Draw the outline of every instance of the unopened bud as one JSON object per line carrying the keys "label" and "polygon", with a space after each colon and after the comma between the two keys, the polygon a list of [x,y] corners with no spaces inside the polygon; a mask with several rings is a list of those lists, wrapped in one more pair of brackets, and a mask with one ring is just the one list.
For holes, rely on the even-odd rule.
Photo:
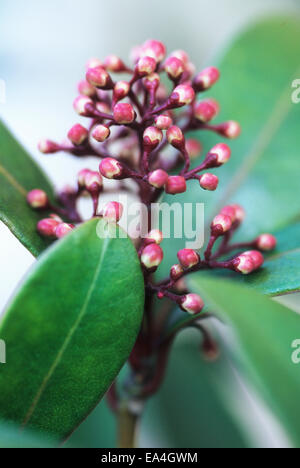
{"label": "unopened bud", "polygon": [[56,143],[49,140],[41,140],[38,144],[38,148],[41,153],[46,154],[52,154],[57,152],[61,148]]}
{"label": "unopened bud", "polygon": [[79,115],[88,117],[90,116],[90,112],[91,111],[87,110],[87,106],[89,106],[94,105],[93,100],[86,96],[80,96],[76,98],[73,105],[75,110]]}
{"label": "unopened bud", "polygon": [[155,59],[157,63],[160,63],[164,58],[166,54],[166,48],[163,43],[155,40],[147,40],[142,47],[142,56],[147,56],[151,57]]}
{"label": "unopened bud", "polygon": [[155,123],[156,127],[160,129],[161,130],[165,130],[169,129],[173,122],[172,118],[166,115],[161,115],[157,117],[156,116]]}
{"label": "unopened bud", "polygon": [[132,123],[135,119],[136,118],[136,114],[132,105],[127,103],[119,103],[115,105],[113,114],[114,118],[115,121],[120,124],[128,124]]}
{"label": "unopened bud", "polygon": [[260,251],[253,250],[252,251],[248,251],[243,253],[243,255],[249,256],[253,261],[255,266],[255,269],[259,269],[264,263],[264,258]]}
{"label": "unopened bud", "polygon": [[101,102],[101,101],[96,103],[96,108],[98,112],[106,114],[110,114],[111,110],[110,106],[105,102]]}
{"label": "unopened bud", "polygon": [[43,219],[37,223],[37,230],[42,236],[49,237],[55,237],[55,231],[56,227],[60,224],[56,219],[48,218],[47,219]]}
{"label": "unopened bud", "polygon": [[114,97],[115,101],[118,101],[124,99],[129,94],[130,90],[130,85],[128,82],[124,81],[120,81],[116,83],[114,89]]}
{"label": "unopened bud", "polygon": [[99,172],[94,171],[90,171],[87,175],[86,173],[85,182],[85,186],[87,191],[91,193],[97,193],[97,194],[101,192],[103,185],[103,180],[101,174],[99,174]]}
{"label": "unopened bud", "polygon": [[236,221],[241,222],[239,223],[243,222],[246,216],[246,212],[245,211],[240,205],[236,204],[232,205],[231,205],[235,210],[235,215]]}
{"label": "unopened bud", "polygon": [[185,67],[183,62],[179,59],[175,57],[169,57],[166,61],[164,66],[165,70],[168,75],[170,79],[178,79],[182,76]]}
{"label": "unopened bud", "polygon": [[231,155],[231,150],[228,145],[224,144],[225,143],[221,143],[216,145],[210,150],[210,154],[213,154],[217,155],[217,161],[219,165],[222,165],[226,163],[230,159]]}
{"label": "unopened bud", "polygon": [[100,124],[95,127],[94,128],[92,132],[92,136],[96,141],[101,143],[108,139],[111,133],[110,128],[105,125],[101,124]]}
{"label": "unopened bud", "polygon": [[187,187],[185,178],[181,176],[170,176],[167,181],[165,191],[169,194],[173,194],[173,195],[182,193],[186,192]]}
{"label": "unopened bud", "polygon": [[136,72],[140,77],[144,77],[150,75],[155,72],[155,71],[157,64],[156,60],[153,57],[147,56],[140,58],[136,66]]}
{"label": "unopened bud", "polygon": [[170,276],[173,281],[176,281],[181,278],[184,272],[184,271],[183,267],[179,264],[176,264],[172,266],[170,272]]}
{"label": "unopened bud", "polygon": [[184,250],[179,251],[177,255],[177,256],[182,267],[186,269],[190,269],[191,268],[199,263],[200,259],[199,255],[193,250],[191,249],[182,249]]}
{"label": "unopened bud", "polygon": [[108,202],[110,203],[106,204],[102,212],[102,215],[105,220],[109,222],[118,222],[121,218],[123,214],[123,206],[121,203],[115,202]]}
{"label": "unopened bud", "polygon": [[187,65],[188,64],[190,59],[189,58],[188,54],[185,51],[181,50],[177,50],[173,52],[172,52],[170,56],[170,57],[174,57],[180,60],[185,65]]}
{"label": "unopened bud", "polygon": [[86,180],[87,176],[92,172],[88,169],[82,169],[78,174],[77,178],[78,182],[79,189],[80,188],[86,188]]}
{"label": "unopened bud", "polygon": [[242,254],[243,255],[241,255],[237,257],[231,262],[233,267],[236,272],[239,272],[245,275],[247,275],[251,273],[255,270],[255,264],[251,256]]}
{"label": "unopened bud", "polygon": [[48,196],[43,190],[37,189],[34,190],[30,191],[27,196],[27,201],[30,206],[34,209],[45,209],[48,207],[49,203]]}
{"label": "unopened bud", "polygon": [[168,180],[168,175],[164,170],[160,169],[158,169],[149,174],[148,179],[149,183],[154,187],[159,189],[164,187],[166,184]]}
{"label": "unopened bud", "polygon": [[85,80],[83,80],[79,82],[78,86],[78,90],[81,95],[86,95],[84,96],[92,97],[96,95],[96,88],[89,83]]}
{"label": "unopened bud", "polygon": [[188,139],[186,142],[186,149],[190,158],[193,159],[194,159],[199,156],[202,150],[202,146],[197,140],[193,139]]}
{"label": "unopened bud", "polygon": [[261,234],[256,240],[256,246],[261,250],[266,251],[270,251],[276,248],[277,244],[277,240],[273,235],[269,234]]}
{"label": "unopened bud", "polygon": [[167,134],[167,138],[169,143],[174,147],[178,149],[182,150],[185,144],[185,138],[181,129],[177,126],[172,126],[168,129]]}
{"label": "unopened bud", "polygon": [[86,78],[89,83],[97,88],[104,89],[111,89],[113,85],[112,81],[110,76],[105,69],[100,66],[99,67],[93,68],[88,69],[87,73],[86,74]]}
{"label": "unopened bud", "polygon": [[159,88],[160,84],[160,76],[156,73],[151,73],[153,74],[149,75],[145,78],[144,77],[143,83],[145,87],[149,92],[153,90],[157,90]]}
{"label": "unopened bud", "polygon": [[102,176],[108,179],[112,179],[119,180],[125,178],[124,168],[120,162],[113,158],[106,158],[101,161],[99,169]]}
{"label": "unopened bud", "polygon": [[157,268],[161,263],[164,257],[163,252],[160,246],[156,244],[149,244],[143,251],[141,257],[141,261],[144,266],[145,267],[150,270],[153,269]]}
{"label": "unopened bud", "polygon": [[206,173],[202,175],[199,180],[201,188],[202,188],[205,190],[211,191],[215,191],[217,189],[219,182],[219,180],[217,176],[213,174],[207,173]]}
{"label": "unopened bud", "polygon": [[160,144],[163,138],[163,134],[162,131],[155,127],[151,126],[146,129],[143,135],[143,143],[145,148],[152,151],[153,150]]}
{"label": "unopened bud", "polygon": [[162,243],[163,239],[163,235],[161,231],[157,229],[153,229],[155,230],[150,231],[144,240],[146,244],[151,244],[155,243],[155,244],[159,245]]}
{"label": "unopened bud", "polygon": [[107,70],[111,72],[117,73],[122,72],[126,70],[126,67],[122,60],[117,56],[115,55],[109,55],[104,61],[104,65]]}
{"label": "unopened bud", "polygon": [[230,217],[229,216],[218,214],[214,219],[211,226],[211,230],[213,235],[222,235],[230,230],[232,226],[232,222]]}
{"label": "unopened bud", "polygon": [[192,103],[195,97],[195,93],[192,87],[191,86],[186,84],[187,85],[180,85],[175,88],[171,96],[171,100],[177,107],[181,107]]}
{"label": "unopened bud", "polygon": [[218,69],[214,67],[208,67],[199,73],[196,77],[193,84],[197,92],[198,91],[203,91],[208,89],[212,87],[218,80],[220,76],[220,73]]}
{"label": "unopened bud", "polygon": [[68,133],[68,137],[71,142],[75,145],[78,146],[82,144],[87,140],[88,136],[88,130],[80,124],[77,124],[72,127]]}
{"label": "unopened bud", "polygon": [[220,213],[220,214],[224,215],[229,216],[233,224],[237,219],[236,216],[236,210],[234,206],[233,205],[229,205],[224,207],[223,207]]}
{"label": "unopened bud", "polygon": [[87,70],[91,68],[97,68],[103,66],[103,63],[97,58],[92,58],[87,62],[86,67]]}
{"label": "unopened bud", "polygon": [[185,311],[192,315],[194,315],[198,314],[203,310],[204,306],[204,302],[200,296],[196,294],[189,294],[185,296],[184,296],[181,301],[181,308]]}
{"label": "unopened bud", "polygon": [[239,137],[241,133],[241,128],[238,122],[234,121],[228,121],[218,126],[218,133],[230,139],[235,139]]}
{"label": "unopened bud", "polygon": [[213,99],[206,99],[202,101],[197,103],[194,108],[194,116],[199,120],[204,123],[210,122],[212,119],[216,117],[219,112],[220,108],[218,102]]}
{"label": "unopened bud", "polygon": [[58,225],[55,230],[55,236],[59,239],[63,238],[64,237],[72,231],[76,227],[72,224],[62,223]]}

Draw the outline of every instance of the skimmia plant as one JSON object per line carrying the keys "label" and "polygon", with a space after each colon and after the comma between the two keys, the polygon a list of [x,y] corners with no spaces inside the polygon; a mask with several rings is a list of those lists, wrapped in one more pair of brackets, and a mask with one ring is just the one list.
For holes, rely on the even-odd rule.
{"label": "skimmia plant", "polygon": [[[97,217],[109,222],[120,222],[124,207],[116,201],[111,201],[99,212],[99,200],[105,189],[105,178],[119,181],[121,190],[133,190],[123,183],[130,178],[136,185],[141,202],[146,205],[151,219],[151,204],[159,200],[163,192],[174,195],[186,192],[192,180],[199,184],[201,189],[212,191],[218,188],[218,177],[208,170],[216,169],[230,160],[231,151],[228,145],[222,142],[216,144],[196,167],[191,168],[191,161],[201,153],[201,144],[196,140],[187,138],[188,132],[205,129],[213,131],[222,137],[233,139],[240,135],[240,125],[233,120],[215,126],[211,122],[219,111],[219,103],[212,98],[199,99],[199,95],[208,90],[219,80],[220,74],[217,68],[209,67],[197,74],[186,52],[179,50],[166,57],[166,46],[157,40],[150,40],[134,50],[134,67],[130,67],[113,54],[102,61],[93,58],[87,63],[86,79],[80,82],[78,88],[80,95],[74,100],[74,107],[78,114],[88,119],[88,125],[77,124],[68,131],[68,141],[61,144],[46,139],[39,143],[39,150],[46,155],[63,151],[80,158],[92,156],[100,159],[99,172],[85,168],[78,173],[77,188],[73,190],[68,188],[59,194],[59,205],[53,206],[47,194],[38,188],[28,193],[27,201],[34,210],[53,212],[50,216],[38,222],[37,229],[41,236],[59,239],[69,234],[82,221],[77,209],[78,199],[86,194],[90,195],[93,205],[93,218]],[[261,251],[270,251],[276,247],[276,238],[270,234],[263,234],[251,241],[238,244],[232,243],[232,237],[244,219],[245,213],[240,205],[228,205],[212,220],[209,242],[203,255],[191,249],[180,250],[177,254],[179,263],[172,266],[169,277],[157,284],[154,274],[164,258],[162,246],[163,233],[156,229],[151,229],[146,237],[140,239],[137,248],[144,276],[146,298],[143,325],[129,360],[132,375],[124,390],[129,404],[129,414],[132,401],[142,402],[157,391],[162,381],[172,340],[164,338],[164,322],[154,312],[154,296],[161,300],[167,298],[187,313],[195,317],[195,322],[200,321],[204,303],[201,297],[188,291],[183,280],[188,274],[202,270],[226,269],[247,275],[260,268],[265,261]],[[209,355],[216,351],[216,345],[206,329],[201,326],[200,330],[204,335],[204,351]],[[121,405],[116,384],[108,392],[108,399],[113,409],[118,411]],[[114,80],[111,74],[128,76],[127,80]],[[165,151],[169,145],[173,150],[172,157],[165,157]],[[170,86],[162,84],[165,74],[169,80]]]}
{"label": "skimmia plant", "polygon": [[[252,414],[252,406],[235,404],[243,396],[236,378],[250,384],[283,427],[293,445],[300,445],[300,415],[297,404],[300,386],[299,361],[299,316],[269,297],[300,291],[299,206],[291,201],[299,195],[298,106],[291,101],[291,84],[297,77],[299,20],[281,18],[265,21],[242,34],[227,51],[218,66],[196,71],[185,51],[168,54],[163,43],[152,40],[134,49],[130,64],[115,56],[90,60],[73,106],[80,116],[62,144],[43,139],[38,146],[58,166],[64,152],[70,160],[70,170],[80,167],[73,186],[56,192],[46,176],[0,121],[0,219],[37,259],[5,310],[0,323],[0,341],[6,352],[6,364],[0,363],[0,447],[3,431],[12,432],[1,425],[12,422],[21,427],[65,441],[97,406],[91,418],[73,435],[72,442],[87,430],[91,445],[115,446],[115,420],[119,426],[119,446],[132,447],[140,421],[146,430],[155,427],[155,436],[162,446],[186,447],[254,445],[237,410]],[[182,220],[177,211],[173,236],[157,222],[156,208],[184,208],[187,203],[205,203],[206,241],[202,249],[192,249],[176,231]],[[196,234],[192,214],[184,218],[184,228]],[[134,226],[125,227],[137,206],[142,208]],[[11,256],[10,267],[18,268],[18,256]],[[90,216],[82,209],[88,205]]]}

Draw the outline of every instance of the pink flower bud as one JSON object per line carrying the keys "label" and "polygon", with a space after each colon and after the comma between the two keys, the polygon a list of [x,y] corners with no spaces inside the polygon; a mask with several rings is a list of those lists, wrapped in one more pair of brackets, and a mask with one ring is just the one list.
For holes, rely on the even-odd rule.
{"label": "pink flower bud", "polygon": [[68,137],[71,142],[75,145],[78,146],[82,144],[87,140],[88,136],[88,130],[80,124],[77,124],[72,127],[68,133]]}
{"label": "pink flower bud", "polygon": [[204,306],[204,302],[200,296],[196,294],[188,294],[182,298],[181,304],[181,308],[185,311],[192,315],[194,315],[198,314],[203,310]]}
{"label": "pink flower bud", "polygon": [[108,71],[117,73],[122,72],[126,70],[126,67],[121,59],[115,55],[111,55],[107,57],[104,62],[104,65]]}
{"label": "pink flower bud", "polygon": [[184,63],[179,59],[175,57],[169,57],[166,61],[164,67],[166,72],[171,79],[177,79],[181,77],[184,71]]}
{"label": "pink flower bud", "polygon": [[41,153],[46,154],[52,154],[57,152],[61,148],[56,143],[49,140],[41,140],[38,144],[38,148]]}
{"label": "pink flower bud", "polygon": [[277,244],[277,240],[273,235],[269,234],[262,234],[257,238],[256,243],[257,248],[264,251],[270,251],[276,248]]}
{"label": "pink flower bud", "polygon": [[206,173],[202,175],[199,180],[200,184],[201,187],[205,190],[211,191],[215,191],[217,189],[219,182],[219,181],[218,177],[214,175],[209,173]]}
{"label": "pink flower bud", "polygon": [[89,83],[85,80],[83,80],[79,82],[78,86],[78,90],[81,95],[86,95],[84,96],[92,97],[96,95],[96,88]]}
{"label": "pink flower bud", "polygon": [[55,230],[55,234],[58,239],[60,239],[64,237],[72,231],[76,227],[72,224],[62,223],[58,225]]}
{"label": "pink flower bud", "polygon": [[121,203],[115,202],[108,202],[110,203],[106,204],[102,212],[102,214],[103,218],[109,222],[118,222],[121,218],[123,214],[123,206]]}
{"label": "pink flower bud", "polygon": [[140,58],[136,66],[136,73],[141,77],[147,76],[150,75],[155,72],[157,65],[157,63],[155,59],[149,56],[145,56],[145,57]]}
{"label": "pink flower bud", "polygon": [[105,69],[100,66],[95,68],[90,68],[88,69],[86,74],[86,78],[89,83],[97,88],[104,89],[111,89],[112,87],[112,81],[110,76]]}
{"label": "pink flower bud", "polygon": [[199,156],[202,150],[202,146],[197,140],[193,139],[188,139],[186,142],[186,149],[190,158],[193,159],[194,159]]}
{"label": "pink flower bud", "polygon": [[163,138],[163,134],[162,131],[155,127],[151,126],[146,129],[143,135],[143,139],[144,147],[150,150],[154,150],[161,142]]}
{"label": "pink flower bud", "polygon": [[73,105],[75,110],[79,115],[88,117],[89,115],[90,117],[90,113],[86,108],[87,105],[94,105],[93,101],[88,97],[84,96],[80,96],[76,98]]}
{"label": "pink flower bud", "polygon": [[170,56],[170,57],[174,57],[178,59],[185,65],[187,65],[188,64],[190,60],[188,55],[185,51],[181,50],[177,50],[173,52],[172,52]]}
{"label": "pink flower bud", "polygon": [[252,251],[248,251],[243,253],[243,255],[249,256],[253,261],[255,266],[255,269],[259,269],[264,263],[264,258],[260,251],[253,250]]}
{"label": "pink flower bud", "polygon": [[80,171],[77,177],[78,182],[78,186],[81,188],[85,188],[86,186],[86,180],[87,176],[92,172],[88,169],[84,169]]}
{"label": "pink flower bud", "polygon": [[239,137],[241,133],[241,128],[239,124],[235,121],[228,121],[218,126],[218,133],[230,139],[235,139]]}
{"label": "pink flower bud", "polygon": [[243,222],[246,216],[245,210],[239,205],[237,204],[233,204],[235,205],[231,205],[235,210],[235,215],[236,221]]}
{"label": "pink flower bud", "polygon": [[37,230],[42,236],[49,237],[55,237],[55,231],[56,227],[60,224],[56,219],[48,218],[49,219],[44,219],[40,221],[37,225]]}
{"label": "pink flower bud", "polygon": [[157,63],[160,63],[164,58],[166,54],[166,49],[163,43],[160,42],[155,40],[147,40],[142,47],[142,56],[147,56],[151,57],[155,59]]}
{"label": "pink flower bud", "polygon": [[218,69],[214,67],[208,67],[199,73],[196,77],[194,81],[194,86],[197,91],[203,91],[212,87],[218,80],[220,76],[220,73]]}
{"label": "pink flower bud", "polygon": [[149,184],[156,188],[163,188],[166,184],[168,180],[168,174],[163,170],[159,169],[149,174],[148,178]]}
{"label": "pink flower bud", "polygon": [[110,114],[111,110],[110,106],[107,103],[103,102],[97,102],[96,104],[96,108],[98,111],[98,112],[106,114]]}
{"label": "pink flower bud", "polygon": [[103,66],[102,62],[97,58],[92,58],[87,62],[86,67],[87,70],[91,68],[97,68]]}
{"label": "pink flower bud", "polygon": [[168,129],[167,134],[167,138],[169,143],[174,147],[178,149],[182,149],[184,147],[185,143],[185,138],[181,129],[177,126],[172,126]]}
{"label": "pink flower bud", "polygon": [[146,268],[150,270],[158,267],[161,263],[163,259],[164,255],[162,250],[160,246],[156,244],[151,244],[149,245],[143,249],[141,257],[141,261],[145,268]]}
{"label": "pink flower bud", "polygon": [[147,91],[157,90],[160,84],[160,76],[156,73],[151,73],[153,74],[149,75],[145,78],[144,77],[143,83]]}
{"label": "pink flower bud", "polygon": [[127,103],[118,103],[114,108],[113,116],[115,121],[120,124],[128,124],[132,123],[135,119],[136,118],[136,114],[134,110],[132,105]]}
{"label": "pink flower bud", "polygon": [[167,181],[165,191],[166,189],[166,193],[176,195],[174,194],[178,194],[186,192],[187,187],[185,178],[181,176],[170,176]]}
{"label": "pink flower bud", "polygon": [[90,171],[85,177],[85,186],[87,190],[88,191],[92,193],[100,193],[102,189],[103,185],[103,180],[101,174],[95,171]]}
{"label": "pink flower bud", "polygon": [[220,213],[220,214],[224,215],[229,216],[233,224],[237,219],[236,216],[236,210],[234,206],[233,205],[229,205],[224,207],[223,207]]}
{"label": "pink flower bud", "polygon": [[111,179],[120,180],[124,178],[124,169],[121,163],[115,159],[113,158],[106,158],[101,161],[99,169],[102,176],[108,179]]}
{"label": "pink flower bud", "polygon": [[116,83],[114,89],[114,99],[117,101],[121,100],[126,97],[129,93],[130,91],[130,85],[128,82],[124,81],[120,81]]}
{"label": "pink flower bud", "polygon": [[193,101],[195,97],[195,93],[193,89],[190,85],[184,84],[186,85],[180,85],[175,88],[171,96],[171,100],[179,107],[180,107],[191,104]]}
{"label": "pink flower bud", "polygon": [[36,189],[31,191],[30,191],[27,196],[27,201],[30,206],[35,209],[44,209],[48,207],[49,202],[47,194],[42,190]]}
{"label": "pink flower bud", "polygon": [[204,123],[210,122],[212,119],[216,117],[220,110],[219,105],[214,99],[206,99],[202,101],[197,103],[194,108],[194,116],[199,120]]}
{"label": "pink flower bud", "polygon": [[111,133],[110,128],[105,125],[101,124],[100,124],[95,127],[94,128],[92,132],[92,137],[97,141],[101,143],[108,139]]}
{"label": "pink flower bud", "polygon": [[215,235],[222,235],[231,229],[232,225],[232,222],[230,217],[225,215],[219,214],[214,219],[211,226],[212,234]]}
{"label": "pink flower bud", "polygon": [[162,243],[163,239],[163,235],[161,231],[157,229],[154,229],[149,232],[147,236],[144,240],[146,244],[151,244],[155,243],[155,244],[159,245]]}
{"label": "pink flower bud", "polygon": [[239,256],[232,260],[232,265],[235,271],[247,275],[251,273],[256,269],[254,261],[251,256],[243,254]]}
{"label": "pink flower bud", "polygon": [[61,217],[56,214],[50,214],[49,217],[50,218],[55,220],[59,223],[63,223],[63,221]]}
{"label": "pink flower bud", "polygon": [[190,269],[191,268],[199,263],[200,259],[199,255],[193,250],[189,249],[184,249],[180,251],[179,251],[177,255],[177,256],[182,267],[186,269]]}
{"label": "pink flower bud", "polygon": [[221,143],[216,145],[210,150],[210,154],[216,154],[218,158],[217,161],[219,165],[225,164],[230,159],[231,155],[231,150],[228,145],[224,144],[225,143]]}
{"label": "pink flower bud", "polygon": [[170,276],[173,281],[176,281],[181,278],[184,272],[184,270],[181,265],[177,264],[176,264],[174,265],[173,265],[170,271]]}
{"label": "pink flower bud", "polygon": [[160,129],[161,130],[166,130],[171,126],[173,122],[172,118],[166,115],[161,115],[157,117],[156,116],[155,123],[156,127]]}

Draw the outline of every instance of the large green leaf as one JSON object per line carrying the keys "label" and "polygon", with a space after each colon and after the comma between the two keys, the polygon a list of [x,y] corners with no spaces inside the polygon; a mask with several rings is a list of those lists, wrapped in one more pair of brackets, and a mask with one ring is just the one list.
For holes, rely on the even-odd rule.
{"label": "large green leaf", "polygon": [[268,405],[278,417],[295,445],[300,447],[300,409],[297,403],[300,390],[300,378],[299,365],[293,364],[292,355],[295,350],[292,345],[300,336],[300,317],[294,312],[248,288],[235,284],[231,281],[211,280],[201,280],[193,277],[190,281],[191,288],[204,296],[209,304],[222,319],[224,319],[232,325],[238,339],[238,345],[233,348],[233,352],[242,371],[246,374],[262,393]]}
{"label": "large green leaf", "polygon": [[[142,319],[144,296],[144,282],[136,252],[129,238],[104,238],[105,222],[94,219],[83,225],[46,252],[37,263],[7,311],[0,328],[0,336],[7,344],[7,364],[1,367],[0,380],[0,417],[63,438],[68,435],[96,405],[113,381],[126,360],[134,344]],[[114,231],[114,225],[107,225],[108,232]],[[104,234],[99,238],[98,233]]]}
{"label": "large green leaf", "polygon": [[248,276],[244,276],[230,271],[221,270],[209,272],[201,272],[194,274],[200,279],[209,276],[215,276],[229,278],[252,287],[265,294],[272,296],[277,296],[296,292],[300,290],[300,223],[290,226],[280,231],[275,233],[278,243],[277,249],[273,252],[267,255],[264,266],[258,271]]}
{"label": "large green leaf", "polygon": [[[264,231],[273,231],[285,226],[299,213],[299,205],[295,202],[300,196],[299,174],[300,170],[300,157],[298,139],[299,106],[292,103],[292,81],[300,76],[299,60],[300,46],[299,38],[300,22],[298,18],[280,17],[263,21],[243,33],[231,46],[221,61],[220,66],[222,76],[220,82],[208,93],[220,101],[222,110],[219,122],[233,118],[241,123],[243,131],[239,139],[230,142],[233,152],[232,160],[226,165],[218,170],[221,185],[215,193],[205,193],[199,189],[198,183],[190,184],[187,193],[176,198],[177,202],[204,202],[207,224],[220,207],[230,202],[236,202],[244,206],[248,214],[243,227],[238,235],[241,239],[249,239]],[[176,261],[176,251],[184,246],[182,239],[165,246],[165,261],[161,275],[166,274],[170,265]],[[223,138],[207,132],[196,132],[196,136],[202,140],[206,151]],[[164,199],[174,203],[175,198],[168,196]]]}
{"label": "large green leaf", "polygon": [[14,138],[2,122],[0,120],[0,220],[4,222],[11,231],[30,252],[36,256],[42,252],[49,244],[49,242],[41,238],[36,231],[36,225],[41,216],[27,205],[26,198],[28,192],[33,189],[38,188],[45,190],[50,197],[53,195],[53,190],[48,180],[42,171],[30,157],[24,149]]}

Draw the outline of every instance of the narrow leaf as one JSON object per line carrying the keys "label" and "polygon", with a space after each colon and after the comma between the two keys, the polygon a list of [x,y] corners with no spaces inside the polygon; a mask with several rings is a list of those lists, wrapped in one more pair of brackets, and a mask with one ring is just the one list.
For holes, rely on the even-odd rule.
{"label": "narrow leaf", "polygon": [[[7,364],[2,366],[0,376],[0,414],[1,418],[63,438],[72,432],[93,409],[112,383],[126,360],[134,344],[140,325],[143,311],[144,283],[136,251],[128,238],[98,238],[99,228],[105,229],[104,222],[95,219],[83,225],[47,251],[36,264],[7,311],[0,328],[0,336],[6,342],[7,354]],[[106,228],[110,231],[115,227],[110,225]]]}

